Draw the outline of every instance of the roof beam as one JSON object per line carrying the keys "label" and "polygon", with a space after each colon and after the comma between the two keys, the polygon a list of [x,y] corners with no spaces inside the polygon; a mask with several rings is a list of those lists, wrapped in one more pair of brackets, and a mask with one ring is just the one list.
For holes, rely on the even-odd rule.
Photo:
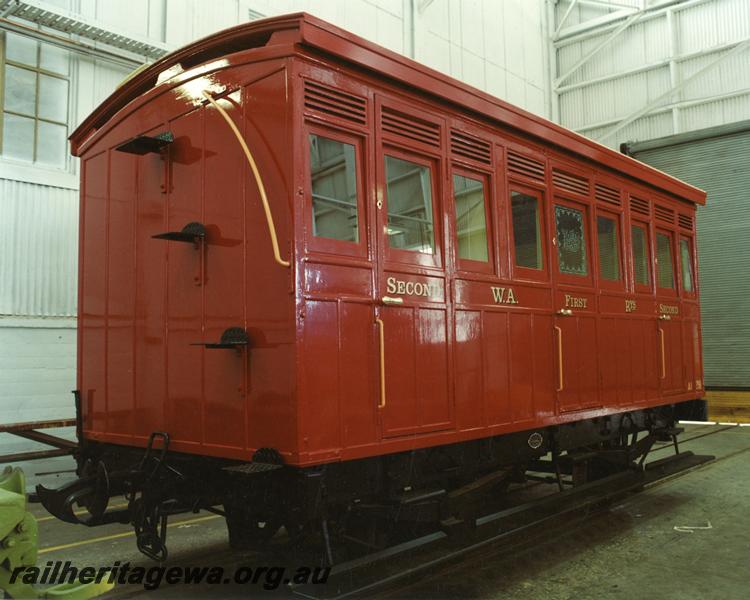
{"label": "roof beam", "polygon": [[557,26],[553,35],[553,40],[557,38],[563,26],[567,20],[572,11],[575,7],[579,0],[571,0],[571,1],[563,16]]}
{"label": "roof beam", "polygon": [[556,79],[553,86],[557,88],[571,75],[613,41],[640,18],[644,13],[641,11],[632,14],[603,40],[590,51],[582,57],[567,71]]}
{"label": "roof beam", "polygon": [[671,88],[661,95],[641,108],[635,111],[623,119],[614,127],[598,138],[597,141],[602,142],[610,138],[618,132],[641,117],[647,114],[660,105],[664,101],[671,98],[673,95],[681,90],[689,83],[708,71],[712,69],[728,58],[744,51],[750,47],[750,39],[747,39],[730,50],[718,56],[690,76],[684,79],[676,86]]}
{"label": "roof beam", "polygon": [[0,0],[0,16],[7,18],[20,19],[52,29],[65,35],[74,35],[98,44],[103,44],[111,48],[110,54],[117,54],[118,50],[150,60],[158,59],[172,49],[166,44],[133,34],[123,34],[98,22],[88,20],[79,14],[65,10],[41,0]]}

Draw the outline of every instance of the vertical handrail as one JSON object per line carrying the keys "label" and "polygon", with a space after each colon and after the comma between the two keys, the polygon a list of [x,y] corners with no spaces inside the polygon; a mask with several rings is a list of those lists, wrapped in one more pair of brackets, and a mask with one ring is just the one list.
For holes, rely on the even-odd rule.
{"label": "vertical handrail", "polygon": [[558,326],[553,326],[557,333],[558,359],[558,386],[556,389],[557,393],[563,391],[564,387],[563,357],[562,338],[562,329]]}
{"label": "vertical handrail", "polygon": [[290,267],[290,262],[281,258],[275,226],[263,182],[255,161],[242,135],[234,122],[228,114],[213,98],[208,92],[203,91],[203,95],[221,115],[230,127],[242,148],[254,176],[260,195],[264,211],[271,240],[274,257],[275,261],[282,266],[286,267]]}
{"label": "vertical handrail", "polygon": [[666,377],[665,347],[665,339],[664,341],[665,334],[664,330],[659,326],[658,331],[660,339],[661,359],[661,374],[660,379],[665,379]]}
{"label": "vertical handrail", "polygon": [[380,365],[380,402],[377,408],[384,408],[386,405],[385,372],[384,328],[384,324],[382,320],[376,317],[375,321],[378,327],[379,333],[379,343]]}

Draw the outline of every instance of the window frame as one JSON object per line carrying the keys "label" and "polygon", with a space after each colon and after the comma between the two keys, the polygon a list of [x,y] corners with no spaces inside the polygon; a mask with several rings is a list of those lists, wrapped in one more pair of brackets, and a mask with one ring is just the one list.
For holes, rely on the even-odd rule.
{"label": "window frame", "polygon": [[[693,299],[697,296],[697,280],[695,247],[693,236],[683,233],[679,233],[677,237],[677,246],[680,259],[679,262],[679,281],[680,291],[683,296],[688,298]],[[692,291],[685,289],[683,285],[683,273],[682,254],[680,250],[681,241],[686,241],[688,245],[688,254],[690,262],[691,271]]]}
{"label": "window frame", "polygon": [[[440,169],[441,162],[438,158],[390,143],[384,142],[381,146],[378,156],[379,181],[381,186],[382,200],[382,223],[381,240],[384,256],[387,261],[416,266],[435,268],[444,268],[445,244],[443,233],[443,222],[444,216],[441,185],[442,173]],[[430,174],[433,229],[434,253],[430,254],[423,252],[392,247],[387,232],[389,217],[388,207],[389,205],[386,160],[386,156],[413,163],[428,168]]]}
{"label": "window frame", "polygon": [[[67,75],[48,70],[41,67],[42,46],[48,42],[32,38],[36,43],[36,62],[34,66],[7,59],[6,45],[8,31],[0,31],[0,160],[8,164],[49,170],[55,173],[71,173],[73,162],[70,155],[67,141],[71,131],[72,104],[74,99],[73,88],[73,78],[74,74],[72,54],[68,51],[68,71]],[[34,114],[30,115],[6,109],[5,104],[6,76],[5,71],[6,65],[34,73],[35,99]],[[33,120],[34,136],[32,158],[28,160],[3,155],[3,140],[6,114]],[[39,116],[40,81],[42,75],[61,80],[67,83],[67,96],[65,122],[55,120]],[[63,164],[57,165],[37,161],[37,155],[40,144],[39,137],[39,123],[45,123],[64,127],[66,142],[63,155],[64,159]],[[20,33],[9,32],[22,37],[27,37]]]}
{"label": "window frame", "polygon": [[[594,212],[594,225],[596,228],[596,259],[597,269],[596,273],[600,288],[619,291],[625,290],[627,277],[623,252],[623,219],[620,213],[604,209],[597,206]],[[614,221],[616,230],[618,267],[619,278],[615,280],[603,278],[601,271],[601,258],[599,244],[598,220],[600,216]]]}
{"label": "window frame", "polygon": [[[549,281],[549,269],[550,261],[547,242],[548,234],[546,212],[545,194],[542,190],[513,181],[510,181],[507,186],[508,226],[509,253],[511,261],[511,278],[520,280],[541,281]],[[519,266],[516,261],[516,248],[513,218],[512,198],[513,192],[536,198],[538,205],[537,213],[539,221],[538,225],[541,247],[542,269]]]}
{"label": "window frame", "polygon": [[[493,274],[495,272],[493,212],[491,198],[491,183],[490,176],[485,173],[454,164],[450,171],[450,203],[452,234],[451,244],[454,249],[455,264],[458,270]],[[481,181],[483,189],[485,216],[485,228],[487,240],[487,261],[482,261],[471,259],[461,258],[459,252],[458,228],[454,182],[455,175]]]}
{"label": "window frame", "polygon": [[[653,252],[653,243],[651,239],[651,229],[650,225],[647,221],[633,218],[631,214],[629,237],[630,245],[630,253],[629,260],[631,268],[630,275],[632,278],[633,288],[636,293],[648,294],[652,295],[655,288],[655,256]],[[635,264],[632,227],[638,227],[642,229],[644,233],[644,238],[646,246],[645,250],[646,254],[645,258],[648,272],[648,284],[644,284],[637,282],[635,272]]]}
{"label": "window frame", "polygon": [[[590,204],[580,200],[569,199],[564,196],[555,194],[551,206],[551,218],[552,236],[554,251],[555,277],[559,283],[593,288],[595,283],[594,272],[598,267],[598,263],[592,251],[593,239],[591,234],[592,222],[591,215],[595,212]],[[556,207],[558,206],[582,212],[583,217],[582,221],[584,229],[584,239],[586,248],[587,270],[587,275],[578,275],[562,272],[560,268],[557,232]]]}
{"label": "window frame", "polygon": [[[672,230],[661,227],[655,227],[653,244],[654,248],[654,284],[657,296],[661,295],[663,296],[678,297],[678,281],[679,273],[677,269],[676,260],[677,255],[676,253],[675,234]],[[668,288],[659,286],[659,268],[657,238],[658,234],[663,234],[669,237],[672,263],[673,288]]]}
{"label": "window frame", "polygon": [[[364,149],[367,145],[364,136],[327,125],[309,122],[304,126],[305,154],[305,216],[304,220],[306,247],[306,251],[366,258],[368,254],[369,240],[369,233],[366,189],[365,184]],[[357,219],[359,238],[358,242],[337,239],[318,236],[314,235],[312,184],[312,167],[310,158],[309,143],[310,135],[314,135],[354,146],[355,154],[355,167],[357,198]]]}

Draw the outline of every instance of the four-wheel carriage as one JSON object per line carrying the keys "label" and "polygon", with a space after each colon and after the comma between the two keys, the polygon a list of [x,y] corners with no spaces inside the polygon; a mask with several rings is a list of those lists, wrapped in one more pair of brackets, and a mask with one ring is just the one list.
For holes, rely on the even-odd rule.
{"label": "four-wheel carriage", "polygon": [[[673,405],[703,397],[694,231],[695,205],[705,202],[705,193],[308,15],[298,14],[241,25],[174,52],[128,80],[83,122],[72,136],[73,153],[81,158],[80,286],[78,328],[79,480],[59,492],[39,490],[46,507],[65,521],[80,522],[73,505],[87,505],[86,525],[118,520],[134,522],[142,550],[155,557],[163,556],[166,516],[190,509],[226,513],[233,543],[262,542],[283,525],[295,539],[312,529],[330,545],[328,523],[393,524],[416,513],[432,522],[450,522],[486,493],[501,489],[531,466],[579,481],[637,464],[658,437],[672,435]],[[129,505],[120,514],[106,511],[108,497],[124,493]]]}

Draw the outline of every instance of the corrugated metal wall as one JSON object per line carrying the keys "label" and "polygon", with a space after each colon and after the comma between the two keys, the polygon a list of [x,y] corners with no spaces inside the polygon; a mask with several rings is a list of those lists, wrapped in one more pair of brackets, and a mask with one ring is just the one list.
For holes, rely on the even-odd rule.
{"label": "corrugated metal wall", "polygon": [[[645,115],[612,135],[608,135],[620,122],[651,103],[741,42],[750,39],[750,2],[746,0],[685,0],[680,2],[646,1],[646,7],[629,27],[610,41],[607,40],[624,19],[595,27],[590,31],[565,37],[556,42],[557,76],[564,75],[598,46],[604,46],[559,85],[558,94],[560,123],[616,149],[621,142],[645,140],[750,119],[750,47],[733,55],[698,76],[675,94],[665,98]],[[608,15],[605,8],[578,4],[563,25],[568,28]],[[573,0],[562,0],[557,3],[555,13],[559,23]],[[638,8],[641,2],[634,0],[618,0],[617,5],[627,4]]]}
{"label": "corrugated metal wall", "polygon": [[636,158],[708,191],[707,207],[699,207],[697,222],[705,381],[708,387],[750,387],[750,290],[748,233],[750,229],[750,130],[743,132],[636,152]]}
{"label": "corrugated metal wall", "polygon": [[0,309],[0,315],[27,316],[76,316],[77,279],[78,213],[78,191],[0,179]]}

